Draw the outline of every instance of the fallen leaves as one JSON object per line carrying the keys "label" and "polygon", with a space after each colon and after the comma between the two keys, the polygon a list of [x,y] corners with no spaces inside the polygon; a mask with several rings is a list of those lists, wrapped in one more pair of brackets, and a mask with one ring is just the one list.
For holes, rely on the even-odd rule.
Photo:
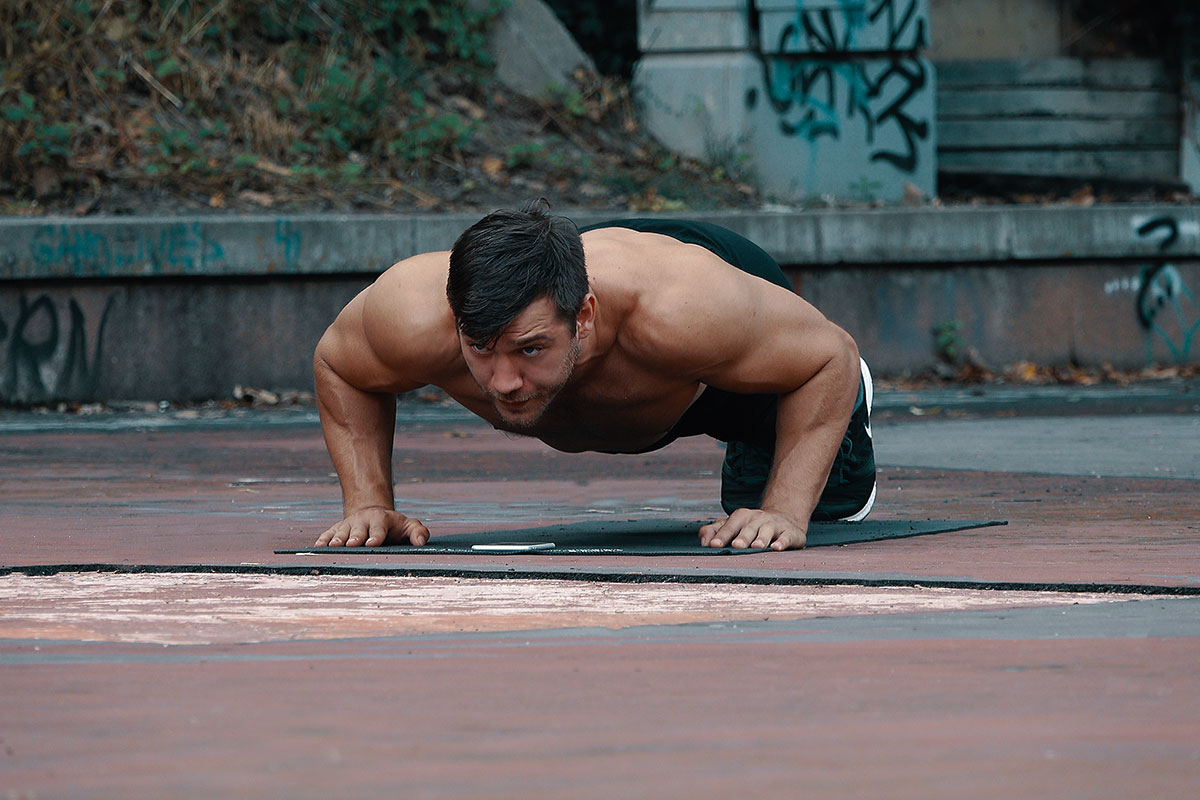
{"label": "fallen leaves", "polygon": [[507,182],[508,178],[505,168],[505,162],[500,158],[493,156],[485,156],[481,161],[481,168],[486,175],[493,180],[503,182]]}
{"label": "fallen leaves", "polygon": [[275,205],[275,198],[268,193],[250,190],[244,190],[238,193],[238,197],[245,202],[265,208],[269,208]]}
{"label": "fallen leaves", "polygon": [[291,390],[278,392],[249,386],[236,385],[233,390],[233,399],[239,403],[260,406],[311,405],[315,402],[312,392]]}

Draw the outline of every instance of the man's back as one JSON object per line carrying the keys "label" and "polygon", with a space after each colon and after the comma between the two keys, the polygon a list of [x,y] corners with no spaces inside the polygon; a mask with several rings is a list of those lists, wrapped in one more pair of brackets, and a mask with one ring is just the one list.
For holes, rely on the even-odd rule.
{"label": "man's back", "polygon": [[[661,235],[618,228],[603,228],[583,234],[589,282],[597,299],[595,334],[580,357],[570,381],[535,428],[518,430],[561,450],[639,451],[663,437],[710,381],[730,390],[765,391],[774,372],[774,363],[758,378],[753,365],[739,372],[726,367],[753,358],[754,350],[767,344],[767,326],[777,335],[785,328],[825,321],[798,296],[738,271],[703,248]],[[444,295],[449,252],[422,254],[394,265],[348,306],[331,330],[330,340],[339,342],[337,372],[355,376],[361,389],[398,392],[433,384],[498,428],[511,430],[469,371],[460,349],[455,323]]]}

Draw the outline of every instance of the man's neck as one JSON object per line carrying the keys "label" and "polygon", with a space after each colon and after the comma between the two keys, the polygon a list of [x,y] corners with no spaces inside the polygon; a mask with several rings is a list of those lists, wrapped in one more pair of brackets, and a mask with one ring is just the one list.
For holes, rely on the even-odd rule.
{"label": "man's neck", "polygon": [[609,320],[605,308],[597,297],[595,302],[594,321],[591,335],[580,339],[580,351],[571,377],[565,389],[569,390],[585,383],[607,356],[613,345],[616,331],[606,324]]}

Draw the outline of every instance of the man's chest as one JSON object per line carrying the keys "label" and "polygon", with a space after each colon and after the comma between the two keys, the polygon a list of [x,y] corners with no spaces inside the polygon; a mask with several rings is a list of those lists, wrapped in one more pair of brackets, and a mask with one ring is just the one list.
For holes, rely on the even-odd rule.
{"label": "man's chest", "polygon": [[592,451],[615,452],[641,452],[661,441],[688,409],[702,388],[698,383],[667,388],[662,386],[653,392],[629,390],[604,392],[583,398],[573,397],[561,398],[552,405],[533,434],[553,448],[568,452]]}
{"label": "man's chest", "polygon": [[532,427],[518,427],[507,424],[492,402],[473,382],[445,388],[456,401],[497,428],[537,438],[555,449],[566,452],[600,451],[609,452],[639,452],[651,447],[665,436],[684,414],[702,390],[702,385],[695,382],[641,376],[642,380],[614,379],[565,390],[553,400]]}

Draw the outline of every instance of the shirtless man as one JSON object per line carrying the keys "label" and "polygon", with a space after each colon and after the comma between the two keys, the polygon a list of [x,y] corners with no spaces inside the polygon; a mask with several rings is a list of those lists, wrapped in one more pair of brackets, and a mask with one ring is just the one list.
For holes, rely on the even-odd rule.
{"label": "shirtless man", "polygon": [[316,545],[426,544],[431,533],[419,520],[395,510],[391,467],[396,394],[432,384],[498,429],[532,436],[563,452],[646,453],[682,436],[705,434],[729,443],[722,475],[722,504],[727,515],[698,529],[701,544],[713,547],[803,548],[809,519],[863,519],[875,500],[875,473],[869,426],[870,376],[852,338],[793,292],[773,259],[750,242],[718,226],[675,220],[623,220],[579,231],[567,218],[550,215],[544,202],[490,214],[461,235],[451,251],[421,254],[397,263],[347,305],[322,338],[314,355],[316,392],[325,440],[341,482],[345,518],[319,536]]}

